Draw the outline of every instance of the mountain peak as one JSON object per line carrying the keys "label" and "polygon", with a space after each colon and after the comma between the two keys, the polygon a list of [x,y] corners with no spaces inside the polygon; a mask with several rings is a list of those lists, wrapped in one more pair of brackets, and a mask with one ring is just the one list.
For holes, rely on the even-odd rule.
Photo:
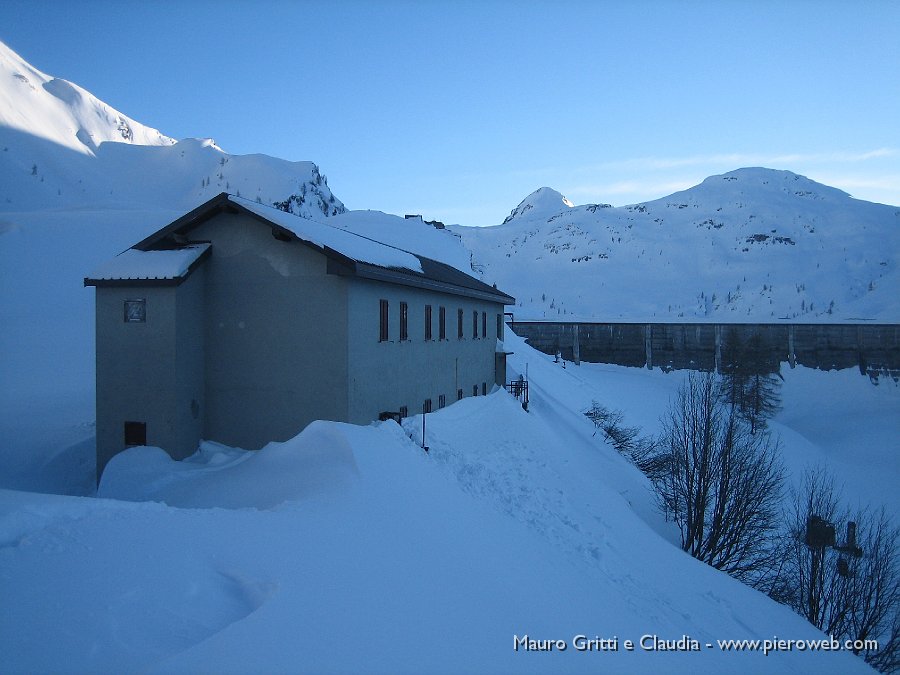
{"label": "mountain peak", "polygon": [[136,145],[157,146],[173,145],[175,140],[130,118],[98,99],[85,89],[66,80],[50,76],[33,67],[4,43],[0,42],[0,127],[6,127],[64,147],[82,154],[95,155],[100,144],[111,141]]}
{"label": "mountain peak", "polygon": [[701,192],[720,189],[723,185],[732,190],[743,191],[750,189],[762,192],[779,192],[820,199],[846,199],[851,197],[847,193],[838,189],[812,180],[804,176],[788,170],[780,170],[761,167],[744,167],[719,175],[712,175],[690,190]]}
{"label": "mountain peak", "polygon": [[515,219],[524,217],[531,218],[539,216],[556,214],[575,205],[559,192],[549,187],[541,187],[530,194],[517,206],[503,222],[507,223]]}
{"label": "mountain peak", "polygon": [[329,189],[326,178],[313,162],[292,162],[264,155],[229,155],[210,138],[175,140],[120,113],[77,84],[44,74],[0,41],[0,212],[40,206],[54,208],[101,204],[133,207],[137,204],[189,210],[224,190],[307,218],[320,219],[345,212],[345,207]]}

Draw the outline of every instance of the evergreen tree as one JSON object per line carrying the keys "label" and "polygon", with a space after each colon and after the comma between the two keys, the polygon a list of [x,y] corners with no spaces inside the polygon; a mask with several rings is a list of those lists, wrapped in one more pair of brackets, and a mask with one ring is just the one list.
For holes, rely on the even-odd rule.
{"label": "evergreen tree", "polygon": [[736,327],[732,326],[729,330],[721,349],[721,353],[719,393],[723,401],[733,409],[742,410],[744,405],[744,396],[749,376],[747,369],[747,348]]}
{"label": "evergreen tree", "polygon": [[[766,421],[780,409],[780,396],[781,378],[775,366],[766,360],[763,341],[759,333],[754,333],[747,342],[745,358],[745,366],[746,377],[740,410],[741,417],[749,423],[751,432],[754,433],[766,427]],[[772,372],[773,366],[777,372]]]}

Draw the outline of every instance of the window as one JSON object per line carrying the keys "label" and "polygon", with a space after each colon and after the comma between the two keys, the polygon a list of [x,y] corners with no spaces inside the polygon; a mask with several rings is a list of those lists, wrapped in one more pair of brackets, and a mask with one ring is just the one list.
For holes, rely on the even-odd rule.
{"label": "window", "polygon": [[482,395],[487,395],[486,382],[483,382],[482,385]]}
{"label": "window", "polygon": [[406,341],[409,339],[408,334],[408,306],[406,302],[400,302],[400,341]]}
{"label": "window", "polygon": [[478,339],[478,312],[473,310],[473,321],[472,328],[473,338]]}
{"label": "window", "polygon": [[440,394],[442,395],[439,395],[439,409],[445,408],[446,404],[446,397],[444,394]]}
{"label": "window", "polygon": [[147,444],[146,423],[142,422],[126,421],[124,424],[124,446],[144,446]]}
{"label": "window", "polygon": [[477,384],[473,386],[473,396],[478,396],[478,386]]}
{"label": "window", "polygon": [[497,314],[496,319],[497,327],[496,325],[497,333],[497,338],[501,340],[503,339],[503,314]]}
{"label": "window", "polygon": [[458,400],[461,400],[463,397],[463,389],[459,388],[457,391]]}
{"label": "window", "polygon": [[389,341],[389,309],[388,300],[382,299],[380,302],[380,327],[379,342]]}
{"label": "window", "polygon": [[459,308],[458,311],[458,339],[463,339],[463,309]]}
{"label": "window", "polygon": [[446,308],[442,306],[439,309],[439,340],[446,340]]}
{"label": "window", "polygon": [[431,305],[425,305],[425,317],[424,332],[425,340],[432,340],[432,309]]}
{"label": "window", "polygon": [[399,410],[400,418],[402,419],[407,417],[408,415],[408,410],[407,406],[401,406]]}
{"label": "window", "polygon": [[146,322],[146,301],[143,297],[139,299],[128,299],[124,301],[124,322]]}
{"label": "window", "polygon": [[486,312],[482,312],[482,337],[487,338],[487,325]]}
{"label": "window", "polygon": [[429,398],[424,401],[423,408],[423,412],[426,413],[431,413],[432,411],[432,400]]}

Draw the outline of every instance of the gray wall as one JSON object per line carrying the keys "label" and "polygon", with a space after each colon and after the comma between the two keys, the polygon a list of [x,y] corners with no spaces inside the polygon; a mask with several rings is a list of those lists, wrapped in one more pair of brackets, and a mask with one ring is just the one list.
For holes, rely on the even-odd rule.
{"label": "gray wall", "polygon": [[[204,347],[198,337],[202,332],[203,274],[200,270],[179,287],[97,287],[96,292],[97,380],[96,395],[97,417],[97,472],[98,478],[110,457],[124,449],[124,425],[125,421],[144,422],[147,426],[147,444],[165,448],[174,458],[182,458],[194,452],[201,436],[203,405],[202,355]],[[134,323],[124,322],[124,302],[138,297],[146,300],[146,322]]]}
{"label": "gray wall", "polygon": [[567,360],[575,359],[575,332],[577,327],[580,360],[639,367],[648,366],[669,369],[715,369],[730,331],[736,331],[745,343],[754,334],[759,335],[764,359],[771,370],[776,370],[781,362],[823,369],[859,367],[862,372],[896,374],[900,368],[900,326],[893,324],[658,324],[515,322],[511,328],[537,349],[552,354],[558,349]]}
{"label": "gray wall", "polygon": [[[457,390],[462,388],[464,397],[472,396],[476,384],[480,396],[483,383],[489,392],[495,382],[496,315],[503,313],[503,305],[384,283],[354,280],[350,297],[348,321],[351,327],[348,344],[350,368],[348,422],[364,423],[376,418],[382,411],[398,411],[401,406],[406,406],[410,415],[421,413],[425,399],[431,398],[434,411],[439,408],[439,395],[444,394],[448,406],[457,400]],[[379,342],[379,299],[390,301],[389,342]],[[408,302],[408,341],[400,341],[400,301]],[[439,306],[447,307],[447,340],[439,341]],[[425,304],[432,305],[432,341],[424,340]],[[457,338],[457,311],[463,309],[463,340]],[[472,337],[472,311],[479,312],[478,339]],[[482,336],[481,311],[487,312],[487,337]]]}
{"label": "gray wall", "polygon": [[272,236],[270,227],[248,216],[220,215],[191,231],[191,239],[213,241],[212,256],[206,261],[205,326],[206,415],[203,437],[246,449],[258,449],[271,440],[289,440],[314,419],[346,420],[348,408],[346,383],[347,373],[347,279],[326,274],[326,257],[297,241],[279,241]]}
{"label": "gray wall", "polygon": [[[326,274],[327,257],[299,242],[276,240],[269,226],[245,215],[221,214],[193,229],[190,239],[212,242],[212,253],[180,287],[97,287],[97,427],[98,477],[109,458],[124,447],[124,421],[146,421],[148,444],[161,446],[177,459],[194,453],[201,437],[250,450],[293,437],[312,421],[318,419],[368,423],[384,412],[407,407],[409,414],[419,413],[428,397],[437,411],[442,393],[448,405],[456,401],[458,388],[468,397],[506,379],[495,367],[497,318],[505,309],[499,304],[374,281]],[[147,323],[124,323],[124,300],[131,298],[147,298]],[[390,302],[390,341],[379,342],[380,299]],[[400,301],[408,302],[408,340],[400,342]],[[432,341],[424,340],[424,304],[432,304]],[[439,306],[447,307],[447,340],[439,341]],[[464,338],[457,338],[457,308],[464,309]],[[478,339],[472,337],[472,311],[478,311]],[[487,337],[482,334],[481,312],[487,312]]]}

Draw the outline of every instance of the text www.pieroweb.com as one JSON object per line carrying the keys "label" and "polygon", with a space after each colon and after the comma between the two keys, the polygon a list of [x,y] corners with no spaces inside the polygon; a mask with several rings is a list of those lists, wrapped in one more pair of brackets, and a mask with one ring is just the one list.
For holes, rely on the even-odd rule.
{"label": "text www.pieroweb.com", "polygon": [[834,637],[819,639],[791,639],[774,636],[769,639],[720,639],[713,642],[703,642],[686,635],[671,640],[654,634],[646,634],[637,639],[621,639],[617,636],[602,638],[598,636],[577,635],[570,639],[537,639],[525,634],[513,636],[513,651],[541,652],[565,651],[569,649],[578,652],[657,651],[696,652],[712,649],[736,652],[746,651],[761,652],[765,655],[775,652],[796,651],[847,651],[858,652],[878,650],[878,640],[840,640]]}

